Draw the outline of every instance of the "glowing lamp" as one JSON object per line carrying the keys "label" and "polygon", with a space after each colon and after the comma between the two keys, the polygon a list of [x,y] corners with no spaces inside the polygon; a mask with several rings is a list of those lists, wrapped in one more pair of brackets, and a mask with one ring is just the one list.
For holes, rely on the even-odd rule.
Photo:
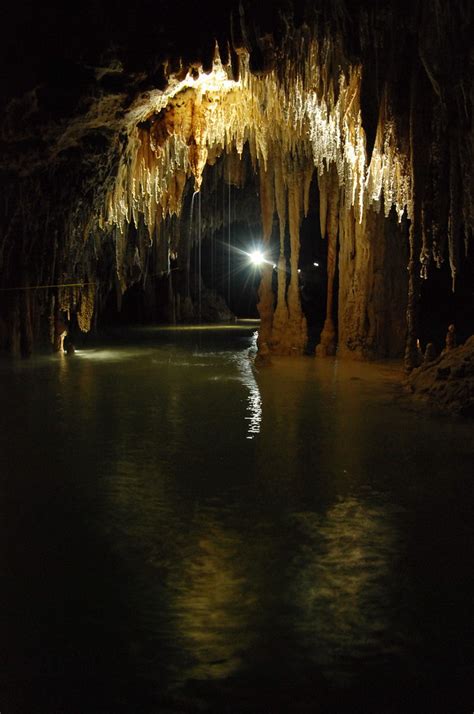
{"label": "glowing lamp", "polygon": [[255,250],[249,254],[250,259],[252,264],[256,266],[260,266],[265,260],[264,256],[261,251],[257,250]]}

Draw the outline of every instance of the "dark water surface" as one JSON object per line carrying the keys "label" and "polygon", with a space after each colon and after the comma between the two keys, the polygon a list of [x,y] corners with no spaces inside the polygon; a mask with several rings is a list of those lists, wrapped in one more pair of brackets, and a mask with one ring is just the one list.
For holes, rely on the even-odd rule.
{"label": "dark water surface", "polygon": [[68,357],[50,356],[0,364],[1,411],[0,452],[1,581],[0,706],[1,714],[97,714],[171,712],[332,712],[471,712],[474,708],[474,518],[474,425],[417,414],[396,400],[394,367],[297,358],[275,360],[272,366],[256,371],[248,357],[254,327],[222,330],[151,330]]}

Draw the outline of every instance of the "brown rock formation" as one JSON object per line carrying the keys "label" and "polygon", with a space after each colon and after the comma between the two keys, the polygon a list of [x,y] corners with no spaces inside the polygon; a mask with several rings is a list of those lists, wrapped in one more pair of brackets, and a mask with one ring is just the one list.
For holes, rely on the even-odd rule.
{"label": "brown rock formation", "polygon": [[[82,17],[78,8],[72,45],[37,36],[37,27],[52,27],[54,39],[67,31],[66,19],[60,12],[42,23],[43,5],[34,10],[30,26],[14,16],[12,27],[22,26],[19,48],[7,39],[4,65],[13,67],[2,93],[0,174],[5,188],[0,216],[0,337],[3,347],[28,354],[41,336],[55,340],[53,326],[59,310],[75,314],[80,330],[88,330],[114,291],[120,304],[124,292],[138,284],[154,309],[162,298],[146,284],[149,275],[170,273],[170,253],[186,276],[184,289],[169,277],[167,294],[174,305],[192,307],[191,251],[225,221],[221,209],[205,199],[205,172],[212,166],[225,184],[247,192],[258,178],[264,246],[278,254],[277,295],[273,291],[271,265],[264,265],[260,289],[261,341],[278,353],[302,353],[307,342],[307,325],[300,298],[300,229],[309,209],[311,176],[318,173],[320,234],[327,237],[327,302],[318,353],[364,357],[405,355],[408,370],[417,362],[422,281],[431,277],[433,265],[448,263],[455,290],[471,268],[473,209],[473,140],[472,3],[459,0],[444,4],[349,1],[300,5],[297,1],[277,3],[271,17],[250,3],[227,1],[219,14],[204,2],[192,23],[183,23],[177,7],[166,18],[134,7],[106,19],[100,7]],[[183,211],[191,191],[201,191],[198,232]]]}
{"label": "brown rock formation", "polygon": [[474,335],[465,344],[443,353],[440,357],[413,370],[409,377],[407,382],[409,389],[417,400],[427,405],[433,410],[439,413],[474,417]]}

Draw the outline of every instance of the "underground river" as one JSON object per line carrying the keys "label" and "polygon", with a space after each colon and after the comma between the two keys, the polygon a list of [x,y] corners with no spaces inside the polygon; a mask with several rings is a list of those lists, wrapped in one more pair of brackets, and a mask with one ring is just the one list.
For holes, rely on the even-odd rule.
{"label": "underground river", "polygon": [[2,547],[0,701],[2,714],[114,714],[120,712],[270,712],[470,712],[474,705],[474,614],[473,425],[416,413],[399,396],[397,366],[304,358],[274,360],[271,366],[255,369],[252,364],[256,326],[251,323],[216,329],[136,330],[68,357],[55,355],[0,363],[1,412],[0,447],[0,514]]}

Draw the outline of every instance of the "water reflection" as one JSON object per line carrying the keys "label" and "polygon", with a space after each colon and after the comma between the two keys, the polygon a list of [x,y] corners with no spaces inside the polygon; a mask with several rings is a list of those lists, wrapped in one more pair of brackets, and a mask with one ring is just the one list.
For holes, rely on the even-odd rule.
{"label": "water reflection", "polygon": [[[435,666],[449,674],[450,659],[469,665],[471,652],[460,634],[471,628],[473,590],[468,579],[472,569],[472,426],[422,419],[398,410],[374,365],[338,365],[333,361],[275,359],[271,368],[254,371],[248,356],[250,339],[233,330],[229,345],[211,337],[196,351],[194,331],[179,333],[181,342],[164,332],[161,343],[117,349],[114,355],[52,359],[0,367],[4,418],[0,436],[0,484],[8,483],[8,499],[2,491],[0,528],[10,520],[11,560],[24,578],[9,577],[12,598],[4,619],[12,622],[6,680],[33,679],[45,670],[46,707],[23,707],[23,711],[70,711],[69,697],[78,671],[91,671],[105,686],[107,703],[100,709],[81,700],[76,709],[93,714],[99,711],[199,711],[218,689],[226,700],[208,710],[241,712],[272,711],[314,712],[324,687],[353,692],[353,681],[377,683],[381,669],[393,676],[394,686]],[[145,682],[157,697],[177,697],[142,708],[136,703]],[[125,678],[137,675],[126,694],[113,695],[122,664]],[[324,711],[346,711],[333,699]],[[185,706],[178,700],[184,690],[190,695]],[[244,689],[248,707],[240,705]]]}
{"label": "water reflection", "polygon": [[263,413],[262,399],[259,387],[254,375],[252,363],[248,354],[245,352],[237,356],[236,362],[240,373],[242,381],[248,391],[245,421],[248,421],[247,430],[247,439],[254,439],[256,435],[260,433]]}
{"label": "water reflection", "polygon": [[245,419],[249,421],[248,428],[248,434],[247,439],[253,439],[255,435],[260,433],[262,417],[262,400],[258,386],[256,383],[253,385],[249,385],[249,394],[247,402],[247,411],[251,414]]}
{"label": "water reflection", "polygon": [[245,564],[240,556],[242,544],[238,533],[225,527],[209,514],[198,518],[191,528],[191,535],[176,569],[171,575],[167,585],[172,593],[171,616],[175,623],[177,637],[188,665],[180,674],[180,679],[223,679],[238,671],[255,635],[251,622],[255,601]]}
{"label": "water reflection", "polygon": [[293,592],[294,601],[300,613],[294,624],[310,657],[333,679],[346,680],[357,676],[360,666],[375,658],[379,661],[399,655],[408,643],[407,624],[397,620],[399,613],[395,606],[400,585],[398,575],[404,548],[398,528],[398,515],[387,503],[379,502],[372,493],[369,500],[354,496],[341,499],[327,510],[325,514],[303,513],[294,517],[304,545],[294,557],[295,578]]}

